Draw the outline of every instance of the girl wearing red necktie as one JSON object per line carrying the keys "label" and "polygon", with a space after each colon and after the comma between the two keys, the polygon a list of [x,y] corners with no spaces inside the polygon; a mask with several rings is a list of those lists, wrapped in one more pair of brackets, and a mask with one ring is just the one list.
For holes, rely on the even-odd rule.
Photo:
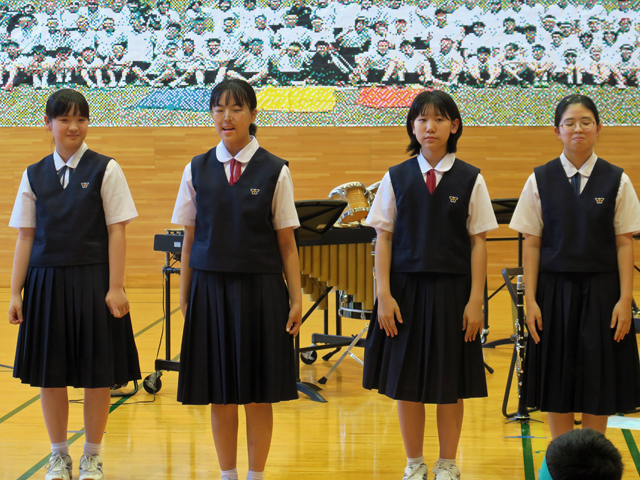
{"label": "girl wearing red necktie", "polygon": [[302,306],[299,261],[293,230],[299,226],[288,163],[260,147],[256,138],[257,97],[248,82],[234,79],[222,82],[213,89],[210,100],[210,111],[221,142],[211,150],[195,157],[185,169],[171,222],[185,226],[181,268],[180,303],[185,320],[180,362],[178,400],[184,404],[211,405],[211,426],[223,480],[237,480],[238,405],[243,405],[246,416],[249,462],[248,480],[263,480],[273,427],[272,403],[296,399],[297,393],[293,339],[300,327]]}
{"label": "girl wearing red necktie", "polygon": [[456,148],[463,129],[461,116],[455,102],[447,93],[436,90],[419,94],[410,106],[406,123],[410,141],[407,151],[414,157],[392,168],[385,174],[366,222],[377,229],[375,264],[377,287],[377,297],[367,338],[363,382],[363,386],[397,400],[399,421],[407,457],[403,480],[426,480],[428,471],[423,452],[425,428],[425,404],[437,404],[437,423],[440,447],[438,459],[433,468],[436,480],[458,480],[460,472],[455,460],[463,421],[463,399],[488,396],[479,334],[483,323],[482,304],[487,265],[486,232],[498,227],[485,183],[478,169],[456,158]]}

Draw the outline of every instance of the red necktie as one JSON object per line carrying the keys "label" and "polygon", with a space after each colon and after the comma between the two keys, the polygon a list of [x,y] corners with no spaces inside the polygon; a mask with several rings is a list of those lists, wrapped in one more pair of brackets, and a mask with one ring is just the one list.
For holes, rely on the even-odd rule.
{"label": "red necktie", "polygon": [[426,180],[426,184],[429,191],[432,194],[436,187],[436,179],[435,170],[431,169],[427,171]]}
{"label": "red necktie", "polygon": [[231,159],[230,171],[230,175],[229,184],[232,186],[237,182],[241,174],[241,164],[234,158]]}

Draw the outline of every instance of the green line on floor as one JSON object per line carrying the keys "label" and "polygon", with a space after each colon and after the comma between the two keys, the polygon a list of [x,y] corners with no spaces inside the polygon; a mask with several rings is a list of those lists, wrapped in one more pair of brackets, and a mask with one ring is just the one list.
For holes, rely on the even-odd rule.
{"label": "green line on floor", "polygon": [[531,436],[530,427],[527,423],[522,423],[521,427],[523,459],[525,475],[525,480],[536,480],[531,438],[527,438]]}
{"label": "green line on floor", "polygon": [[621,429],[622,433],[626,441],[629,451],[631,455],[637,471],[640,475],[640,453],[638,447],[632,434],[630,430],[626,429]]}
{"label": "green line on floor", "polygon": [[13,410],[2,417],[0,419],[0,424],[7,420],[27,407],[40,399],[40,394],[39,394],[24,403]]}

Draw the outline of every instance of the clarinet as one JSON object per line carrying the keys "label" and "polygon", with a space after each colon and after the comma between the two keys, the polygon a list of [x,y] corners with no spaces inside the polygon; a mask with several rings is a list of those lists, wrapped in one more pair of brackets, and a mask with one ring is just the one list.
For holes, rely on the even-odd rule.
{"label": "clarinet", "polygon": [[526,391],[524,381],[525,341],[525,321],[524,298],[524,290],[525,288],[523,275],[518,275],[516,288],[517,298],[517,317],[515,322],[516,342],[517,363],[515,369],[517,381],[518,399],[519,397],[517,419],[529,419],[530,417],[526,402]]}

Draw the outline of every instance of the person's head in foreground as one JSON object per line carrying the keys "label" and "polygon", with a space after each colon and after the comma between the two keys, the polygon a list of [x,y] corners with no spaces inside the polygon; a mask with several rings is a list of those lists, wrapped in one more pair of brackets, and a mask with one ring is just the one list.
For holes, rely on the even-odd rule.
{"label": "person's head in foreground", "polygon": [[539,480],[621,480],[624,468],[621,455],[617,448],[603,434],[591,429],[576,429],[558,437],[549,444],[543,464],[540,471]]}

